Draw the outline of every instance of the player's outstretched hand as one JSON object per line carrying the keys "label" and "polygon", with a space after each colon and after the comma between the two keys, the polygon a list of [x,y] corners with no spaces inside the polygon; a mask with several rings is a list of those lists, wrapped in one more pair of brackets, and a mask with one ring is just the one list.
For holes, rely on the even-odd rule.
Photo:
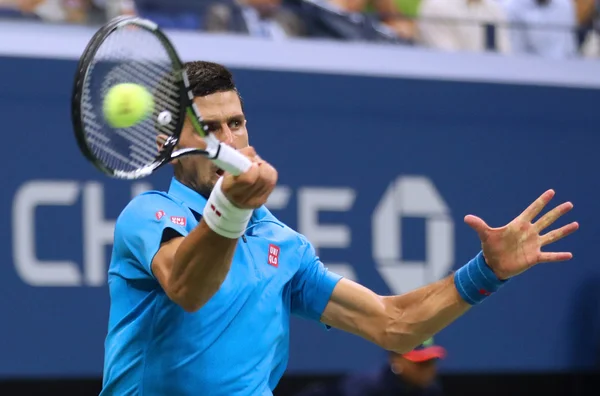
{"label": "player's outstretched hand", "polygon": [[483,253],[487,263],[497,276],[501,279],[507,279],[515,276],[525,271],[538,263],[564,261],[572,258],[572,254],[568,252],[548,252],[542,251],[543,247],[561,239],[574,232],[580,227],[576,221],[562,227],[542,234],[542,232],[555,222],[558,218],[570,211],[573,207],[573,203],[567,202],[556,207],[534,222],[535,218],[555,195],[554,190],[548,190],[537,199],[524,211],[506,226],[498,228],[490,228],[481,218],[471,215],[465,217],[465,222],[477,232],[482,243]]}
{"label": "player's outstretched hand", "polygon": [[259,157],[253,147],[248,147],[239,150],[253,161],[252,167],[242,175],[236,176],[226,173],[223,177],[222,190],[226,197],[235,205],[240,208],[247,209],[252,209],[257,208],[266,203],[268,198],[276,185],[278,178],[278,174],[274,167]]}

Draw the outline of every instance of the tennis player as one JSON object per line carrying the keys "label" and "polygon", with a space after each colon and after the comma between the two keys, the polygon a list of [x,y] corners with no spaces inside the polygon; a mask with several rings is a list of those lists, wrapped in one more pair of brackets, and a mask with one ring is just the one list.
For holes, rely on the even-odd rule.
{"label": "tennis player", "polygon": [[[564,203],[533,221],[555,194],[552,190],[545,192],[519,216],[503,228],[491,228],[480,218],[469,215],[464,220],[479,234],[483,250],[451,276],[406,294],[397,296],[380,296],[362,286],[328,271],[321,262],[307,239],[278,220],[263,206],[277,182],[277,171],[250,147],[241,98],[227,69],[215,63],[195,62],[186,65],[197,104],[211,132],[224,142],[240,150],[254,162],[245,174],[235,177],[225,174],[204,157],[193,156],[173,161],[174,175],[167,192],[151,191],[134,198],[118,217],[109,272],[110,316],[106,341],[102,395],[219,396],[270,396],[285,370],[288,359],[290,313],[358,335],[388,350],[405,353],[429,338],[496,291],[510,278],[539,263],[569,260],[572,253],[541,252],[541,248],[574,232],[579,226],[575,222],[543,234],[554,221],[572,208],[572,203]],[[199,141],[190,124],[182,132],[181,146],[192,147]]]}

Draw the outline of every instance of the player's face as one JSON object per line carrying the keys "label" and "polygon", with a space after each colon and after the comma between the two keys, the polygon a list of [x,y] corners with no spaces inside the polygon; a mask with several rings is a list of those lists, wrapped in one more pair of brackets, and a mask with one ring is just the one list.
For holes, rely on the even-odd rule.
{"label": "player's face", "polygon": [[[237,149],[248,147],[248,136],[246,126],[246,121],[238,94],[234,91],[226,91],[195,98],[195,102],[209,131],[215,135],[221,141]],[[199,192],[208,195],[223,172],[209,160],[200,156],[188,156],[177,160],[178,174],[180,181]],[[180,139],[179,146],[184,147],[197,147],[199,138],[190,121],[186,120]]]}

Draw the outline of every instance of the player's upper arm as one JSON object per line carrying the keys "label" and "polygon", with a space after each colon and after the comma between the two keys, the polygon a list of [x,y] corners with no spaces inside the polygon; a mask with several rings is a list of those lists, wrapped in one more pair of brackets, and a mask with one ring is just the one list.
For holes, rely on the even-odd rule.
{"label": "player's upper arm", "polygon": [[385,332],[390,319],[383,298],[367,288],[359,284],[347,279],[342,279],[335,288],[322,316],[322,322],[332,327],[337,328],[362,337],[380,346],[384,347],[386,337]]}
{"label": "player's upper arm", "polygon": [[152,260],[151,267],[152,272],[165,292],[169,295],[169,279],[174,263],[175,254],[184,238],[183,236],[177,236],[162,243],[158,251]]}
{"label": "player's upper arm", "polygon": [[[129,260],[119,265],[129,265],[143,272],[148,276],[156,278],[162,284],[162,276],[168,269],[170,263],[167,259],[170,253],[174,253],[178,244],[188,233],[189,224],[182,225],[171,218],[187,218],[186,209],[182,207],[167,197],[157,193],[146,193],[135,198],[124,210],[117,220],[115,231],[115,244]],[[129,270],[122,267],[121,272]],[[160,278],[156,272],[161,273]]]}
{"label": "player's upper arm", "polygon": [[335,287],[341,278],[341,276],[327,270],[323,264],[316,255],[313,246],[302,238],[305,250],[299,269],[292,279],[292,286],[291,307],[292,313],[305,318],[319,321]]}

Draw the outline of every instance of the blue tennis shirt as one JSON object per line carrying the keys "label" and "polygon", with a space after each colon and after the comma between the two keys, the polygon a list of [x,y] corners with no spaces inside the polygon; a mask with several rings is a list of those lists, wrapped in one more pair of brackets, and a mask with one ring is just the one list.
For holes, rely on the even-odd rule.
{"label": "blue tennis shirt", "polygon": [[289,352],[289,322],[291,313],[318,322],[340,276],[327,271],[316,255],[313,247],[304,237],[279,221],[264,207],[255,210],[243,238],[238,241],[230,271],[217,293],[198,312],[188,313],[169,299],[152,273],[151,263],[165,235],[176,233],[185,236],[199,223],[206,199],[173,178],[168,192],[150,191],[137,196],[126,207],[116,221],[113,250],[108,276],[111,304],[106,341],[102,396],[150,395],[173,396],[270,396],[286,368]]}

